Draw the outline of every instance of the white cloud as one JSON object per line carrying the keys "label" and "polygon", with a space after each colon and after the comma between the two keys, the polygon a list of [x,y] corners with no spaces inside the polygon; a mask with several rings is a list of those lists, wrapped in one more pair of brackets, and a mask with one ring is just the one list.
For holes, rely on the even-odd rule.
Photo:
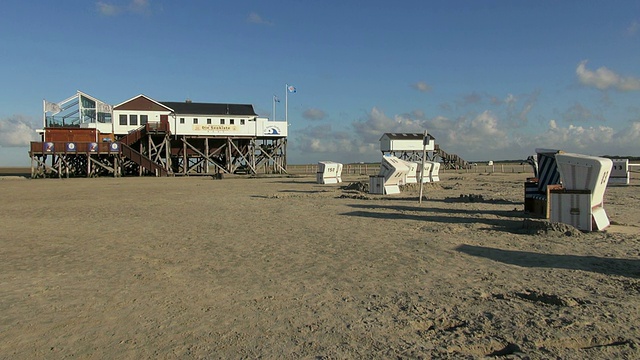
{"label": "white cloud", "polygon": [[563,121],[570,123],[582,123],[594,121],[602,122],[607,120],[601,115],[593,113],[590,109],[580,103],[576,102],[562,114]]}
{"label": "white cloud", "polygon": [[509,138],[504,126],[497,115],[489,111],[485,111],[475,116],[469,117],[461,117],[453,120],[442,116],[437,116],[431,119],[425,118],[421,112],[415,111],[408,115],[397,115],[393,117],[386,116],[382,110],[374,107],[365,120],[356,121],[352,124],[356,131],[357,141],[379,151],[379,139],[383,133],[391,132],[400,133],[420,133],[426,130],[436,138],[436,142],[447,152],[462,154],[473,155],[487,151],[503,149],[510,144]]}
{"label": "white cloud", "polygon": [[394,132],[392,128],[394,124],[392,120],[385,115],[383,111],[375,107],[374,107],[364,121],[354,121],[352,124],[356,132],[356,136],[360,138],[366,143],[370,143],[378,140],[383,133],[388,132]]}
{"label": "white cloud", "polygon": [[640,22],[639,22],[636,20],[635,20],[627,27],[626,31],[629,36],[632,36],[636,34],[640,29]]}
{"label": "white cloud", "polygon": [[28,146],[31,141],[36,141],[39,139],[32,124],[32,121],[25,117],[20,115],[15,115],[6,119],[0,119],[0,147],[19,147]]}
{"label": "white cloud", "polygon": [[320,120],[325,118],[326,114],[324,111],[316,108],[312,108],[305,110],[302,115],[305,118],[311,120]]}
{"label": "white cloud", "polygon": [[480,114],[470,121],[470,128],[475,135],[476,133],[478,137],[484,138],[487,136],[493,137],[494,136],[504,137],[504,131],[500,130],[499,126],[499,122],[497,117],[489,111],[485,111]]}
{"label": "white cloud", "polygon": [[[476,156],[488,154],[498,153],[507,147],[510,143],[509,137],[501,120],[493,113],[488,110],[476,115],[468,117],[466,116],[460,117],[454,120],[438,117],[428,121],[428,129],[434,129],[429,131],[436,139],[436,143],[445,151],[451,154],[456,154],[464,158],[467,157],[471,160],[478,160]],[[497,159],[492,156],[489,158]]]}
{"label": "white cloud", "polygon": [[569,152],[577,152],[592,155],[600,154],[604,149],[604,145],[612,143],[615,131],[610,127],[604,126],[590,127],[576,126],[571,124],[567,127],[559,127],[555,121],[551,120],[546,131],[531,138],[530,141],[535,147],[552,148],[558,149]]}
{"label": "white cloud", "polygon": [[273,25],[273,23],[267,20],[262,18],[258,13],[252,12],[248,15],[247,21],[251,23],[265,25]]}
{"label": "white cloud", "polygon": [[[474,105],[478,105],[482,104],[484,99],[484,95],[480,93],[476,92],[472,92],[463,96],[455,102],[457,107],[461,108]],[[491,102],[495,102],[495,99],[488,97],[489,101]]]}
{"label": "white cloud", "polygon": [[150,10],[150,0],[131,0],[129,4],[125,6],[118,6],[111,3],[104,2],[100,1],[95,4],[99,13],[105,16],[114,16],[124,12],[136,13],[141,14],[148,13]]}
{"label": "white cloud", "polygon": [[426,129],[430,132],[434,130],[444,130],[451,127],[452,126],[451,121],[447,118],[443,116],[436,116],[436,117],[428,121],[428,129]]}
{"label": "white cloud", "polygon": [[386,116],[384,112],[376,107],[374,107],[364,120],[356,121],[352,123],[358,137],[365,143],[378,143],[379,139],[383,133],[423,132],[426,124],[424,120],[417,119],[413,119],[408,115],[397,115],[392,118]]}
{"label": "white cloud", "polygon": [[453,120],[443,116],[437,116],[431,119],[426,118],[422,112],[415,111],[407,115],[397,115],[393,117],[386,116],[383,111],[375,106],[364,120],[354,121],[352,125],[356,131],[357,141],[379,151],[379,139],[383,133],[391,132],[400,133],[422,133],[425,129],[436,138],[436,143],[442,146],[443,150],[453,153],[472,155],[492,150],[498,150],[506,148],[510,143],[506,128],[497,115],[489,111],[485,111],[472,117],[461,117]]}
{"label": "white cloud", "polygon": [[[630,122],[628,126],[622,129],[615,129],[609,126],[562,125],[554,119],[548,120],[547,125],[540,130],[521,132],[519,128],[510,126],[511,119],[508,113],[499,114],[486,110],[476,114],[450,118],[443,116],[428,118],[420,111],[414,111],[400,115],[388,116],[379,107],[373,107],[363,119],[351,121],[351,126],[355,131],[334,131],[329,124],[307,128],[296,132],[296,137],[290,142],[292,150],[290,154],[300,163],[311,163],[322,160],[329,160],[345,162],[366,161],[380,161],[379,140],[383,133],[391,132],[400,133],[422,133],[426,128],[436,139],[436,143],[449,154],[456,154],[469,161],[500,160],[521,160],[534,153],[536,148],[551,148],[597,156],[608,155],[637,155],[637,142],[640,137],[640,118]],[[578,104],[570,109],[574,114],[585,114],[597,118],[587,110]],[[515,109],[514,114],[523,114],[529,107],[525,105],[523,109]],[[517,100],[515,96],[507,96],[505,103]],[[530,98],[526,103],[535,103]],[[535,94],[528,97],[536,98]]]}
{"label": "white cloud", "polygon": [[431,90],[433,88],[425,82],[423,81],[419,81],[411,85],[412,87],[413,88],[421,92],[427,92]]}
{"label": "white cloud", "polygon": [[132,1],[129,6],[129,10],[132,12],[137,13],[145,13],[149,11],[150,9],[150,5],[149,0],[132,0]]}
{"label": "white cloud", "polygon": [[106,16],[112,16],[117,15],[120,11],[120,9],[116,6],[115,5],[102,2],[97,2],[96,5],[97,8],[99,13]]}
{"label": "white cloud", "polygon": [[448,112],[452,111],[453,109],[452,105],[448,103],[440,103],[438,107],[443,111]]}
{"label": "white cloud", "polygon": [[586,69],[587,59],[579,63],[577,67],[576,72],[579,81],[584,85],[594,87],[601,90],[605,90],[612,88],[621,91],[629,91],[640,90],[640,79],[632,77],[622,77],[609,69],[605,67],[601,67],[594,71]]}
{"label": "white cloud", "polygon": [[294,161],[301,163],[311,163],[324,160],[340,161],[345,162],[354,161],[353,159],[348,160],[355,155],[364,153],[362,145],[353,139],[347,132],[341,131],[334,131],[329,123],[323,125],[313,126],[297,131],[297,135],[294,140],[290,142],[290,148]]}
{"label": "white cloud", "polygon": [[637,155],[637,151],[638,139],[640,139],[640,120],[635,122],[631,122],[627,128],[623,129],[616,134],[615,139],[616,137],[616,142],[624,146],[627,145],[635,150],[633,154]]}
{"label": "white cloud", "polygon": [[[538,90],[528,94],[523,94],[517,98],[510,93],[505,101],[507,105],[507,122],[514,127],[519,127],[528,123],[529,119],[529,114],[537,103],[540,91]],[[521,98],[523,102],[522,107],[518,109],[516,107]]]}
{"label": "white cloud", "polygon": [[[516,95],[509,93],[503,98],[496,96],[491,96],[487,95],[488,103],[496,113],[500,117],[504,119],[504,126],[518,128],[527,124],[529,120],[529,115],[537,103],[540,92],[541,91],[537,90],[527,94],[527,93]],[[480,101],[479,105],[484,105],[484,103]],[[464,102],[460,102],[459,104],[464,104]]]}
{"label": "white cloud", "polygon": [[[616,130],[608,126],[576,126],[572,124],[565,127],[560,127],[555,120],[549,120],[547,129],[540,133],[522,138],[520,145],[521,150],[525,150],[529,149],[531,153],[536,148],[551,148],[566,151],[598,156],[609,155],[637,155],[637,139],[640,138],[640,121],[630,122],[628,126],[622,129]],[[518,148],[514,146],[510,151],[514,154],[518,154]]]}

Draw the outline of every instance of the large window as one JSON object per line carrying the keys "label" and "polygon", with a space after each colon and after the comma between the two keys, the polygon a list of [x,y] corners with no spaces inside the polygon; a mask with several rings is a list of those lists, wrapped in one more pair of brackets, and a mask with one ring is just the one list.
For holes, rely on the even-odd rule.
{"label": "large window", "polygon": [[148,115],[140,115],[140,125],[144,125],[148,123]]}
{"label": "large window", "polygon": [[127,121],[128,119],[127,115],[123,114],[120,114],[119,117],[119,125],[127,125]]}
{"label": "large window", "polygon": [[131,114],[133,115],[129,115],[129,125],[133,125],[137,126],[138,124],[138,120],[137,115]]}

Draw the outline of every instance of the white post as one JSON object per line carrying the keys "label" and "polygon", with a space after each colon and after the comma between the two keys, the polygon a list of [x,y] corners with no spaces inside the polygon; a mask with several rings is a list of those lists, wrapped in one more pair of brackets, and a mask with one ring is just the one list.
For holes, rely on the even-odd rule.
{"label": "white post", "polygon": [[273,113],[272,111],[273,119],[271,120],[275,121],[277,120],[276,117],[276,97],[277,96],[273,95]]}
{"label": "white post", "polygon": [[288,84],[285,84],[285,122],[288,123]]}
{"label": "white post", "polygon": [[424,131],[423,144],[422,164],[421,167],[420,186],[419,201],[420,205],[422,203],[423,191],[423,186],[424,182],[423,181],[424,177],[426,156],[426,148],[427,144],[429,141],[428,137],[427,130]]}

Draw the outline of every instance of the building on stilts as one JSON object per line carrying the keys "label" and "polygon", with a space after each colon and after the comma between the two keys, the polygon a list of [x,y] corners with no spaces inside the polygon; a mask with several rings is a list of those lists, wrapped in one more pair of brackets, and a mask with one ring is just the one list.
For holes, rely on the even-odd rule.
{"label": "building on stilts", "polygon": [[256,174],[261,173],[286,173],[287,121],[273,121],[257,115],[251,104],[234,104],[158,101],[141,94],[114,106],[109,105],[79,90],[74,96],[57,103],[43,102],[43,129],[38,130],[42,140],[31,143],[29,154],[31,159],[31,174],[33,178],[44,177],[146,176],[213,175],[236,173]]}

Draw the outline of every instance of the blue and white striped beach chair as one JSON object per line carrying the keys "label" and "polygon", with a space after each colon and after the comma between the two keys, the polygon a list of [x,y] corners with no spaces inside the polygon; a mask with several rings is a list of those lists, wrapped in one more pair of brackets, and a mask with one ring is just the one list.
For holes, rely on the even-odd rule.
{"label": "blue and white striped beach chair", "polygon": [[560,150],[550,149],[546,149],[536,148],[536,161],[534,162],[532,158],[526,159],[529,163],[533,162],[537,165],[537,169],[534,169],[535,178],[529,178],[525,184],[525,212],[541,216],[545,218],[549,218],[548,189],[549,185],[555,185],[560,184],[560,175],[555,158],[555,155],[562,152]]}

